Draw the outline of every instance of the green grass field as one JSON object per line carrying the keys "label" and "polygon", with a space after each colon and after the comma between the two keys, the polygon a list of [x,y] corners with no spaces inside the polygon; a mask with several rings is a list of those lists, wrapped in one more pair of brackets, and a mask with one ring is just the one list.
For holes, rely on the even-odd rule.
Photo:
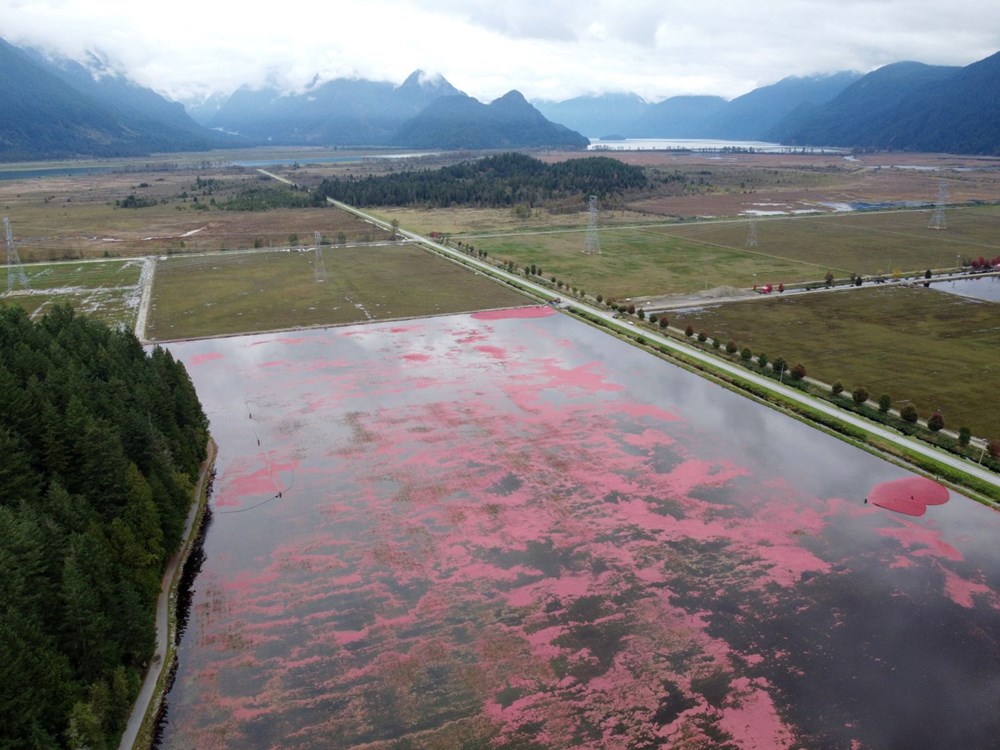
{"label": "green grass field", "polygon": [[473,212],[462,213],[466,225],[475,230],[451,235],[486,251],[493,257],[513,261],[518,267],[533,264],[578,288],[617,297],[683,293],[716,286],[750,287],[754,284],[818,282],[829,272],[842,279],[853,273],[869,275],[956,267],[959,258],[1000,255],[1000,206],[979,206],[948,210],[946,231],[928,230],[930,211],[890,211],[759,219],[757,225],[758,245],[747,248],[748,222],[739,220],[652,224],[627,227],[604,226],[599,231],[601,255],[583,255],[585,228],[516,228],[506,223],[502,231],[486,232],[477,223]]}
{"label": "green grass field", "polygon": [[[931,212],[927,210],[905,210],[878,212],[861,212],[782,218],[763,218],[757,221],[758,245],[753,249],[746,248],[748,225],[745,221],[679,225],[661,230],[667,235],[797,261],[819,269],[832,271],[835,275],[891,273],[895,270],[908,271],[955,267],[959,257],[972,258],[982,255],[994,256],[1000,253],[1000,206],[976,206],[949,209],[946,214],[947,230],[937,231],[928,229]],[[767,280],[788,282],[802,280],[772,278]]]}
{"label": "green grass field", "polygon": [[79,262],[65,262],[22,265],[32,290],[47,290],[73,288],[86,289],[94,289],[102,287],[134,287],[138,282],[144,263],[143,259],[114,260]]}
{"label": "green grass field", "polygon": [[316,281],[315,252],[269,252],[170,258],[159,261],[154,279],[153,298],[146,334],[151,341],[285,329],[303,326],[331,325],[461,312],[527,304],[527,298],[484,277],[413,246],[391,246],[324,248],[325,281]]}
{"label": "green grass field", "polygon": [[546,277],[551,275],[592,293],[617,297],[679,293],[723,285],[752,286],[755,272],[762,280],[771,277],[798,278],[821,278],[825,272],[788,259],[749,253],[738,249],[675,238],[656,228],[623,228],[602,230],[599,234],[601,253],[596,255],[583,254],[585,230],[467,238],[475,247],[485,249],[490,257],[513,261],[517,267],[533,264],[541,266]]}
{"label": "green grass field", "polygon": [[112,326],[120,325],[130,329],[134,326],[137,311],[138,289],[131,295],[123,290],[98,290],[76,292],[66,292],[52,294],[38,293],[27,296],[16,296],[0,300],[0,304],[13,304],[25,309],[32,318],[41,317],[51,306],[59,304],[68,304],[74,307],[78,313],[100,320]]}
{"label": "green grass field", "polygon": [[[12,295],[4,298],[4,302],[22,307],[33,318],[42,315],[50,307],[57,304],[70,304],[80,312],[110,324],[131,327],[134,323],[141,292],[139,282],[144,261],[140,259],[124,260],[27,264],[22,266],[30,286],[30,291],[23,289],[15,273]],[[6,284],[8,268],[1,277]]]}
{"label": "green grass field", "polygon": [[995,386],[1000,378],[1000,304],[976,301],[932,290],[896,288],[863,288],[859,290],[733,303],[682,314],[669,314],[671,325],[683,328],[690,324],[697,330],[767,354],[771,359],[781,355],[791,364],[801,361],[810,376],[828,383],[840,381],[848,391],[859,385],[867,387],[875,400],[883,393],[890,395],[896,408],[909,399],[924,419],[939,409],[949,429],[967,426],[979,436],[1000,437],[1000,397]]}

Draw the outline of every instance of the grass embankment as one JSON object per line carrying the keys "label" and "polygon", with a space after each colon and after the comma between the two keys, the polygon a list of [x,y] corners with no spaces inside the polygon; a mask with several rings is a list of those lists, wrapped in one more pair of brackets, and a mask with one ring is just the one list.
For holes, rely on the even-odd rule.
{"label": "grass embankment", "polygon": [[323,249],[324,281],[317,281],[314,252],[278,252],[219,255],[197,258],[174,257],[158,263],[147,335],[152,341],[403,318],[462,312],[525,304],[523,296],[489,279],[409,245],[373,247],[335,247]]}
{"label": "grass embankment", "polygon": [[888,393],[897,409],[909,400],[924,419],[939,410],[949,430],[968,425],[974,434],[986,437],[1000,436],[1000,396],[992,386],[1000,372],[1000,305],[977,301],[921,288],[865,288],[850,292],[798,296],[723,305],[690,312],[668,315],[673,325],[683,328],[689,325],[723,341],[734,340],[740,346],[805,365],[809,376],[827,383],[841,382],[848,392],[861,385],[868,389],[873,399]]}

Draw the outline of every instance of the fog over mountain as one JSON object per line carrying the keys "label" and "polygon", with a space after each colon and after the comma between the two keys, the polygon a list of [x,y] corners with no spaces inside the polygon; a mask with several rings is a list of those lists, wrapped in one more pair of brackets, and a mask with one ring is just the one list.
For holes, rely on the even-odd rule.
{"label": "fog over mountain", "polygon": [[947,4],[941,0],[888,0],[834,3],[827,0],[775,0],[765,5],[749,0],[691,3],[644,0],[552,0],[545,2],[466,0],[367,0],[363,3],[290,2],[261,14],[252,6],[179,0],[168,3],[124,3],[107,0],[0,0],[0,34],[11,43],[78,60],[90,50],[118,63],[132,81],[184,104],[202,102],[217,91],[227,95],[244,85],[299,94],[318,73],[319,80],[352,79],[400,82],[415,68],[439,72],[457,88],[486,103],[516,88],[530,101],[562,101],[581,96],[632,91],[650,103],[681,95],[709,95],[732,99],[782,79],[851,70],[866,73],[898,60],[917,60],[932,65],[963,66],[996,52],[1000,38],[1000,5],[993,0],[969,0]]}
{"label": "fog over mountain", "polygon": [[436,99],[461,93],[441,76],[432,76],[417,70],[398,86],[387,82],[352,79],[339,79],[315,84],[298,93],[286,94],[275,88],[254,89],[244,86],[239,89],[206,120],[207,125],[261,141],[291,145],[377,145],[387,143],[406,120],[414,117]]}
{"label": "fog over mountain", "polygon": [[0,117],[0,160],[136,155],[159,151],[197,150],[240,145],[387,146],[427,149],[585,148],[589,141],[581,135],[663,138],[712,138],[779,141],[800,145],[995,154],[1000,146],[1000,55],[996,54],[965,67],[893,63],[866,74],[843,72],[828,75],[790,76],[730,100],[710,95],[679,95],[651,103],[634,92],[530,103],[515,89],[487,104],[462,92],[441,75],[415,71],[399,84],[350,76],[325,80],[316,72],[308,84],[291,91],[278,86],[242,86],[228,97],[218,96],[196,109],[200,125],[181,106],[130,79],[123,65],[89,52],[76,60],[2,43],[0,50],[0,93],[6,94]]}
{"label": "fog over mountain", "polygon": [[0,97],[4,101],[0,111],[0,161],[71,158],[77,156],[134,156],[159,151],[199,150],[231,144],[231,140],[203,128],[190,119],[179,104],[168,102],[158,95],[110,72],[95,76],[73,61],[51,61],[35,53],[29,54],[0,39]]}

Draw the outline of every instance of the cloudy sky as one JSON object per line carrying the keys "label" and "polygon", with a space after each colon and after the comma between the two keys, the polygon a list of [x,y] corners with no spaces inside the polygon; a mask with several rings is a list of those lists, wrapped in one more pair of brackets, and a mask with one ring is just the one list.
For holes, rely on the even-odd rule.
{"label": "cloudy sky", "polygon": [[416,68],[443,74],[454,86],[486,102],[515,87],[530,99],[563,99],[587,93],[631,90],[654,102],[676,94],[716,94],[730,98],[788,76],[847,70],[868,71],[893,61],[914,60],[934,64],[966,65],[1000,50],[1000,2],[993,0],[647,0],[289,0],[263,3],[253,0],[171,0],[167,2],[124,0],[0,0],[0,37],[18,45],[38,46],[78,58],[88,51],[100,51],[140,83],[181,100],[268,82],[289,89],[300,88],[316,77],[353,76],[400,82]]}

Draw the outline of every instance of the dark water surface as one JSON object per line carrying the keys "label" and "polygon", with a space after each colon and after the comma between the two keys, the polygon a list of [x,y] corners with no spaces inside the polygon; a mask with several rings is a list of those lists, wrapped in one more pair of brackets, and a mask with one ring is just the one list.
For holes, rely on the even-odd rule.
{"label": "dark water surface", "polygon": [[985,275],[981,277],[934,283],[931,288],[965,297],[993,302],[1000,302],[1000,276],[992,275]]}
{"label": "dark water surface", "polygon": [[174,344],[170,349],[187,364],[208,412],[219,451],[213,513],[162,737],[163,748],[670,748],[991,748],[1000,736],[1000,515],[955,493],[917,519],[863,503],[873,487],[911,474],[555,313],[544,317],[463,316]]}

